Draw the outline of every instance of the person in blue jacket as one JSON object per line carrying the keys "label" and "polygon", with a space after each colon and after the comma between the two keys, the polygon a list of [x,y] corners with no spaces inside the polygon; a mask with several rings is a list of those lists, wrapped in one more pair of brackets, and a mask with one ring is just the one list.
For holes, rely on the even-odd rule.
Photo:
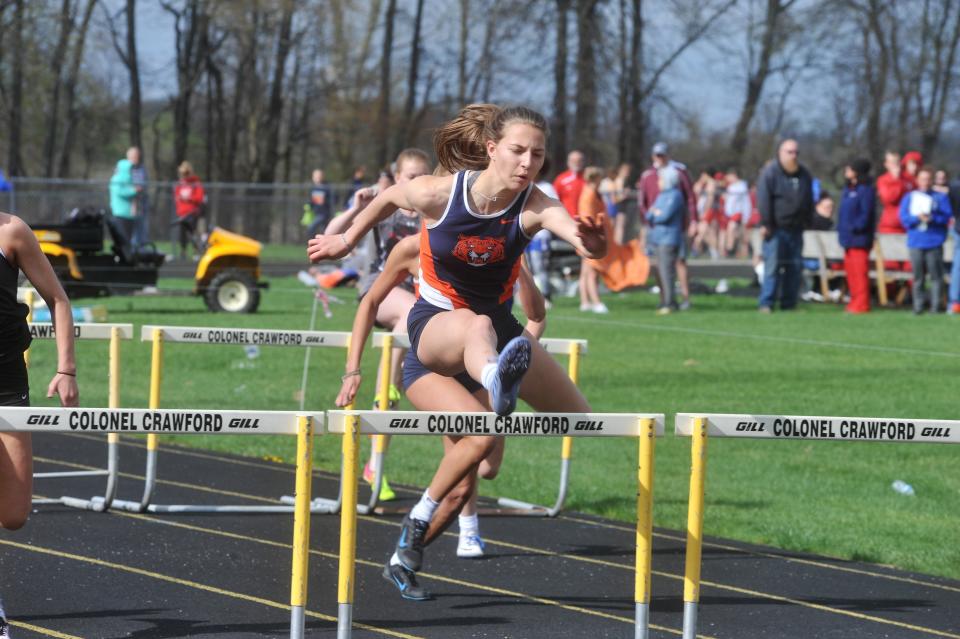
{"label": "person in blue jacket", "polygon": [[949,222],[952,216],[952,210],[947,196],[932,189],[933,171],[928,167],[922,167],[916,175],[916,190],[910,192],[903,199],[900,206],[900,219],[907,232],[907,243],[911,260],[913,275],[913,306],[915,315],[923,312],[925,297],[925,279],[928,272],[931,278],[931,289],[930,312],[935,313],[939,312],[942,299],[943,279],[943,248]]}
{"label": "person in blue jacket", "polygon": [[117,163],[114,173],[109,183],[110,205],[112,215],[119,223],[127,240],[132,241],[136,228],[138,211],[137,210],[137,197],[139,192],[133,181],[132,170],[132,163],[126,159],[121,159]]}
{"label": "person in blue jacket", "polygon": [[660,192],[653,204],[646,213],[646,219],[652,226],[649,238],[649,242],[656,256],[660,287],[661,303],[657,311],[658,315],[669,314],[678,308],[674,296],[674,287],[676,279],[675,265],[683,238],[685,200],[679,187],[680,175],[678,170],[672,166],[666,165],[657,170]]}
{"label": "person in blue jacket", "polygon": [[873,244],[876,221],[876,192],[870,176],[870,162],[865,159],[855,159],[844,168],[846,184],[842,194],[837,227],[840,245],[845,248],[844,263],[850,297],[846,311],[852,313],[864,313],[870,310],[869,254]]}

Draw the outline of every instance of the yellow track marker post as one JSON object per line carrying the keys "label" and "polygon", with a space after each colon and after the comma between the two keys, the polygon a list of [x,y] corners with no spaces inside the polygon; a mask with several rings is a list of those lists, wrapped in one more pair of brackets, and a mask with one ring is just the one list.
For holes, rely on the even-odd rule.
{"label": "yellow track marker post", "polygon": [[[154,328],[152,334],[151,376],[150,380],[149,409],[160,409],[160,394],[162,375],[163,341],[161,330]],[[142,499],[140,505],[140,512],[145,511],[151,500],[156,472],[156,460],[158,445],[158,436],[154,433],[148,433],[146,441],[147,457],[146,482]]]}
{"label": "yellow track marker post", "polygon": [[314,426],[312,418],[300,415],[298,419],[295,502],[294,513],[293,559],[291,585],[291,618],[290,639],[303,639],[305,630],[305,617],[309,568],[309,553],[312,464]]}
{"label": "yellow track marker post", "polygon": [[642,419],[639,440],[638,463],[636,551],[635,582],[635,639],[647,639],[649,623],[649,607],[650,603],[653,524],[653,509],[654,453],[656,437],[656,422],[652,419]]}
{"label": "yellow track marker post", "polygon": [[[338,626],[337,635],[338,639],[350,639],[352,630],[352,612],[354,596],[356,548],[356,533],[359,459],[359,418],[353,417],[347,420],[347,427],[342,437],[342,471],[341,486],[342,494],[338,592]],[[353,410],[353,403],[344,410]],[[347,347],[349,353],[351,346]]]}
{"label": "yellow track marker post", "polygon": [[705,482],[707,445],[707,419],[697,417],[694,421],[691,448],[691,469],[689,491],[684,587],[683,639],[696,639],[697,613],[700,592],[700,583]]}

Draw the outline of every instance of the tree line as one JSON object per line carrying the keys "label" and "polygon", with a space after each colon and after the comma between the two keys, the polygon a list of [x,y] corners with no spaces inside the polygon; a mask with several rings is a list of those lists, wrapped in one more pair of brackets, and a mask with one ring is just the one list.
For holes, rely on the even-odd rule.
{"label": "tree line", "polygon": [[[568,149],[581,148],[593,164],[645,163],[652,140],[665,135],[697,161],[756,167],[772,154],[773,140],[786,134],[810,141],[825,165],[855,152],[879,162],[885,147],[916,148],[928,156],[945,155],[941,144],[960,114],[957,82],[960,5],[956,0],[675,0],[655,3],[639,0],[137,0],[0,0],[0,160],[9,176],[65,178],[105,176],[128,145],[141,146],[156,178],[173,178],[177,163],[188,158],[206,180],[273,183],[305,180],[314,166],[323,166],[333,180],[347,180],[359,164],[374,172],[406,145],[429,147],[431,130],[469,101],[526,102],[548,114],[551,126],[550,153],[558,169]],[[690,64],[716,69],[725,78],[723,94],[705,93],[701,101],[678,89]],[[145,37],[170,41],[170,66],[158,68],[141,53]],[[733,117],[719,126],[704,115],[720,102]],[[144,16],[168,26],[164,36]]]}

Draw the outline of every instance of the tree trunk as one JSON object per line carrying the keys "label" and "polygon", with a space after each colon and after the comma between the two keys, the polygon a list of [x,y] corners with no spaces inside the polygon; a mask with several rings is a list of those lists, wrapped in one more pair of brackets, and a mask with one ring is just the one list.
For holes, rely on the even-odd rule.
{"label": "tree trunk", "polygon": [[276,53],[270,98],[266,115],[264,153],[258,177],[259,182],[269,183],[274,181],[279,157],[279,134],[284,104],[283,95],[285,67],[292,43],[291,38],[292,21],[295,8],[294,0],[287,0],[283,5],[283,12],[281,17],[278,43]]}
{"label": "tree trunk", "polygon": [[204,68],[201,62],[207,55],[204,49],[211,45],[207,33],[209,26],[209,18],[199,0],[187,0],[179,10],[165,1],[161,4],[174,18],[177,79],[177,94],[173,99],[174,127],[173,133],[174,150],[172,161],[171,174],[175,173],[177,165],[187,158],[191,124],[190,117],[193,95]]}
{"label": "tree trunk", "polygon": [[130,83],[129,114],[130,136],[130,145],[142,149],[141,110],[141,92],[137,51],[135,14],[136,0],[127,0],[125,13],[127,26],[126,37],[127,61]]}
{"label": "tree trunk", "polygon": [[24,18],[25,6],[24,0],[14,0],[13,39],[12,43],[13,53],[13,63],[10,95],[9,118],[9,143],[7,164],[9,177],[15,177],[24,175],[21,150],[22,111],[23,95],[23,64],[24,60],[23,41]]}
{"label": "tree trunk", "polygon": [[234,78],[234,93],[231,108],[230,123],[227,129],[226,150],[224,157],[221,171],[224,181],[230,182],[235,180],[237,175],[240,135],[241,130],[245,128],[243,108],[247,91],[248,80],[253,74],[256,67],[256,59],[258,48],[257,38],[261,15],[259,10],[255,6],[249,18],[249,30],[240,36],[247,35],[248,41],[242,44],[243,48]]}
{"label": "tree trunk", "polygon": [[68,177],[70,173],[71,161],[79,116],[79,112],[76,106],[76,89],[79,78],[80,68],[83,60],[86,37],[97,0],[88,0],[81,22],[77,30],[68,72],[64,81],[65,127],[57,174],[60,177]]}
{"label": "tree trunk", "polygon": [[468,48],[469,44],[469,10],[470,0],[460,0],[460,21],[459,44],[458,69],[458,104],[460,108],[466,105]]}
{"label": "tree trunk", "polygon": [[643,39],[644,25],[642,0],[633,0],[631,6],[632,28],[629,51],[629,62],[626,83],[628,88],[627,111],[625,130],[621,131],[621,138],[625,140],[626,146],[625,159],[638,170],[645,164],[646,128],[646,120],[643,104],[646,97],[641,84],[644,66],[643,51]]}
{"label": "tree trunk", "polygon": [[403,115],[403,126],[398,130],[396,148],[399,150],[409,145],[414,136],[412,129],[417,93],[417,86],[421,48],[420,37],[424,0],[417,0],[411,49],[411,55],[409,71],[407,92]]}
{"label": "tree trunk", "polygon": [[568,14],[570,7],[570,0],[557,0],[556,4],[557,16],[555,40],[556,40],[556,51],[554,61],[554,76],[555,86],[553,104],[553,116],[551,125],[552,133],[551,138],[552,142],[550,154],[556,168],[560,167],[567,152],[567,95],[566,80],[568,56],[567,42],[568,20]]}
{"label": "tree trunk", "polygon": [[599,31],[597,8],[598,0],[578,0],[577,12],[578,48],[576,64],[577,80],[574,146],[585,154],[590,162],[598,162],[597,125],[597,72],[595,54]]}
{"label": "tree trunk", "polygon": [[54,176],[54,171],[57,135],[60,121],[60,102],[62,86],[62,73],[72,30],[74,26],[74,20],[73,9],[71,0],[63,0],[61,7],[59,31],[57,43],[50,61],[50,72],[54,83],[47,116],[46,135],[44,146],[44,176],[50,178]]}
{"label": "tree trunk", "polygon": [[376,129],[377,140],[376,157],[377,165],[381,167],[386,165],[390,154],[389,143],[389,124],[391,81],[391,63],[393,43],[393,36],[396,7],[396,0],[388,0],[385,15],[384,36],[382,48],[381,61],[380,93],[378,107],[378,113]]}

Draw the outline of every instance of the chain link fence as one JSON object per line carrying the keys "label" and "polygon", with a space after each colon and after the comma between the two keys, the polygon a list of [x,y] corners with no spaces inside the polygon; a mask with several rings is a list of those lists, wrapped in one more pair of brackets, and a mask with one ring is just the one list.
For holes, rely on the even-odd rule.
{"label": "chain link fence", "polygon": [[[309,199],[310,184],[214,183],[203,183],[207,198],[205,215],[207,227],[219,226],[269,244],[300,244],[306,241],[306,228],[300,224]],[[95,207],[109,211],[109,185],[107,180],[80,180],[16,178],[11,180],[13,190],[0,194],[0,202],[8,211],[16,214],[31,224],[59,223],[69,211],[78,207]],[[166,241],[173,239],[175,219],[173,192],[175,182],[149,182],[147,187],[149,206],[148,210],[149,240]],[[343,209],[355,188],[349,184],[328,184],[334,194],[333,211]]]}

